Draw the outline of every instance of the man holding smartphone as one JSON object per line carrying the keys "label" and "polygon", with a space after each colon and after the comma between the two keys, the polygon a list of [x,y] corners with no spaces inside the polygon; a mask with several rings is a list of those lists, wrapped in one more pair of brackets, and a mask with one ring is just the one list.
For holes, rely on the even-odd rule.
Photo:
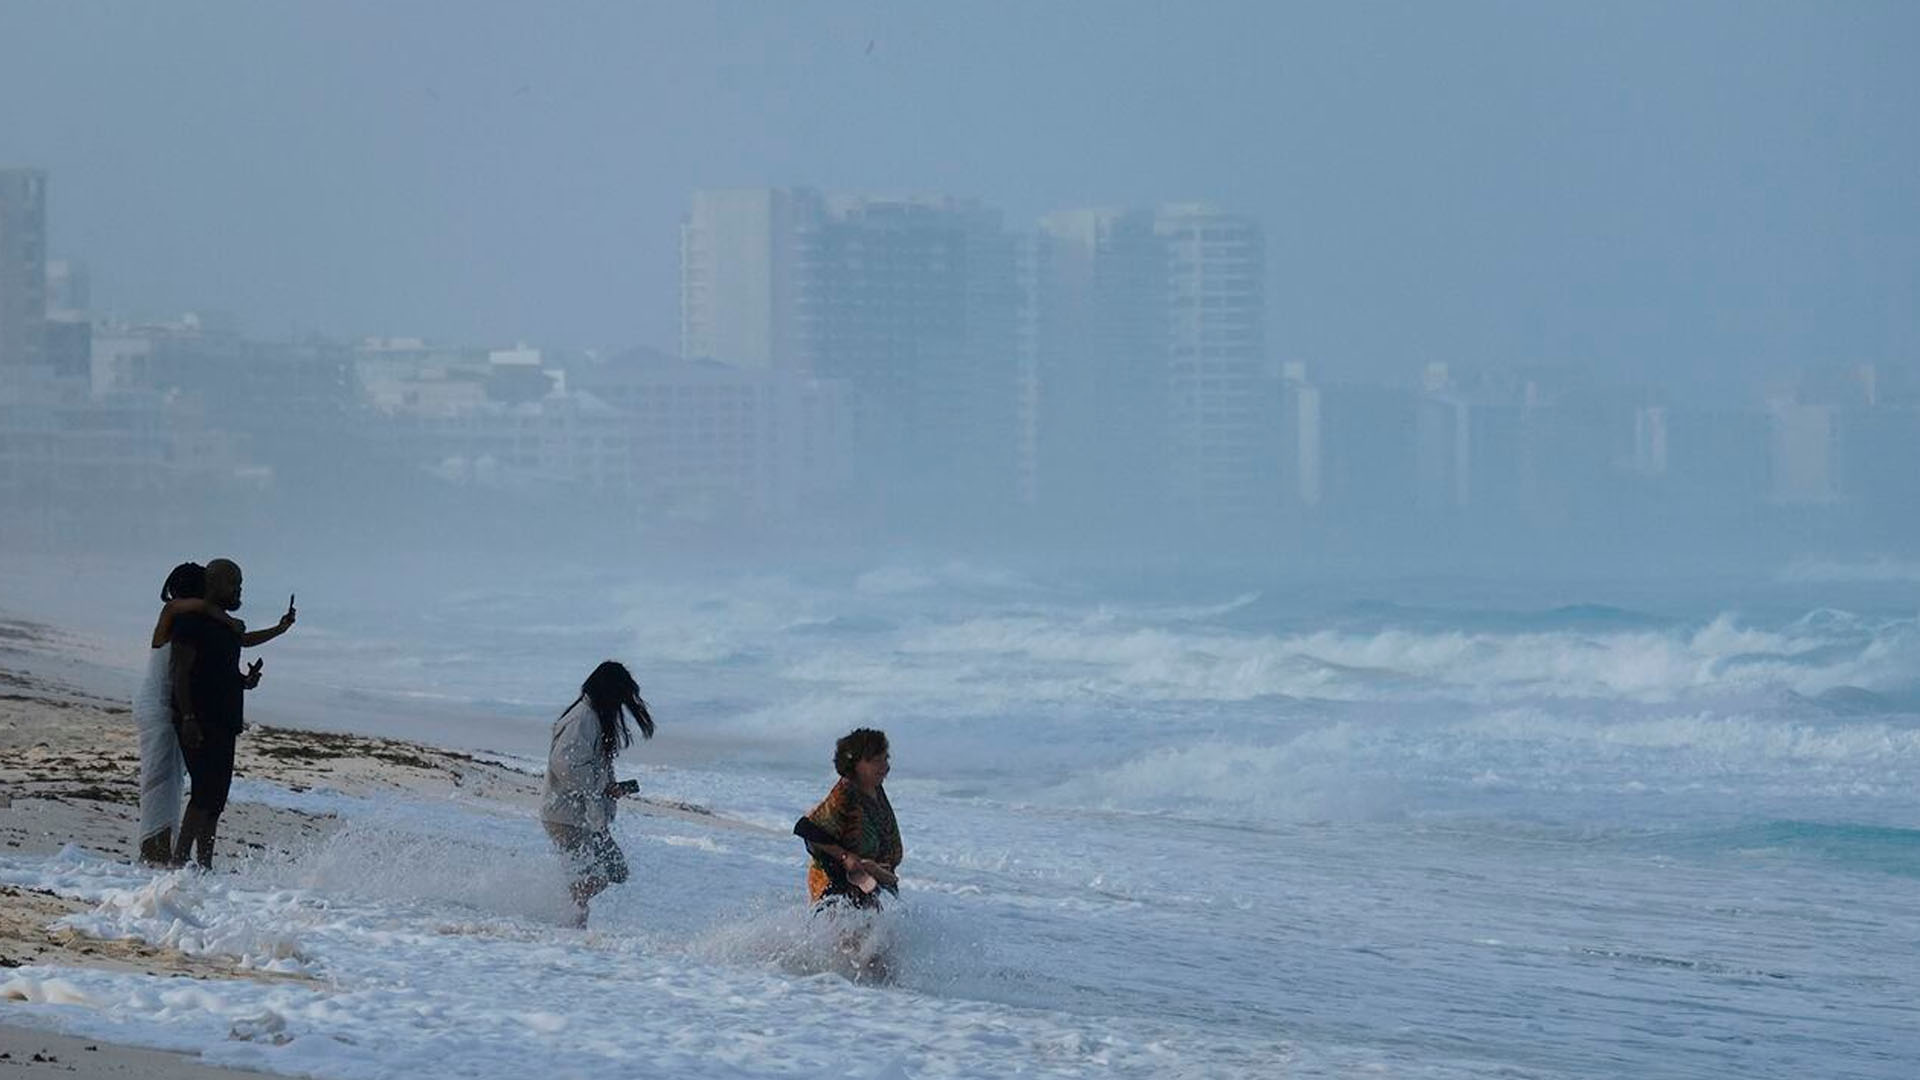
{"label": "man holding smartphone", "polygon": [[[274,628],[255,632],[238,631],[210,616],[189,614],[177,617],[172,630],[171,677],[175,725],[182,753],[192,784],[173,854],[174,865],[183,865],[193,857],[203,869],[211,869],[215,835],[230,792],[238,736],[245,729],[244,708],[245,693],[259,685],[264,662],[256,659],[241,672],[240,649],[270,641],[294,625],[295,615],[291,596],[288,609]],[[244,579],[240,567],[230,559],[214,559],[206,565],[206,601],[227,613],[240,609]]]}

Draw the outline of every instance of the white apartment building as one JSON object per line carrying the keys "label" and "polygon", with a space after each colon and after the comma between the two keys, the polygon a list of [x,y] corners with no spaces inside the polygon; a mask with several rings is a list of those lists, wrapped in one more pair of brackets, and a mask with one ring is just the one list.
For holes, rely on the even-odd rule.
{"label": "white apartment building", "polygon": [[1266,373],[1265,246],[1263,230],[1255,220],[1199,204],[1163,206],[1156,215],[1155,230],[1168,244],[1170,391],[1168,445],[1172,495],[1176,506],[1227,512],[1255,509],[1268,498],[1275,482],[1265,450],[1262,380]]}
{"label": "white apartment building", "polygon": [[681,229],[681,357],[688,359],[710,359],[757,370],[787,370],[795,362],[795,301],[802,243],[823,212],[821,196],[806,189],[763,189],[697,190]]}

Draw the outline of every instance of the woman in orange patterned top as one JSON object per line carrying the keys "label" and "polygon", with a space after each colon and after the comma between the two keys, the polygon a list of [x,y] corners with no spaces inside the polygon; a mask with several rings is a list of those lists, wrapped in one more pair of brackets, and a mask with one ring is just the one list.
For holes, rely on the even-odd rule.
{"label": "woman in orange patterned top", "polygon": [[837,741],[833,762],[840,779],[822,802],[795,824],[794,832],[806,842],[813,859],[807,873],[811,899],[818,905],[841,904],[878,908],[881,889],[897,894],[897,868],[905,855],[897,822],[883,784],[890,770],[889,746],[884,732],[862,727]]}

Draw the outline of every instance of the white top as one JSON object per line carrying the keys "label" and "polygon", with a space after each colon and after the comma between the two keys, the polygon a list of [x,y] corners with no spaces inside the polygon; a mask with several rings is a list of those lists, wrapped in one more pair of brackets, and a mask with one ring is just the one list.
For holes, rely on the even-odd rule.
{"label": "white top", "polygon": [[616,800],[605,792],[614,781],[612,759],[600,751],[600,722],[584,694],[553,726],[541,813],[541,820],[596,832],[608,829],[615,815]]}

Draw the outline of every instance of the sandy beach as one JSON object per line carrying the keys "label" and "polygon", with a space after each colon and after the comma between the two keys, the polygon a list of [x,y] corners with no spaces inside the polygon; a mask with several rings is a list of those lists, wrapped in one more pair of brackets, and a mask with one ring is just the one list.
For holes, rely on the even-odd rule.
{"label": "sandy beach", "polygon": [[[138,752],[129,698],[133,674],[114,666],[111,646],[64,629],[0,615],[0,853],[90,866],[113,862],[130,875],[138,817]],[[299,954],[248,956],[234,948],[198,942],[190,948],[97,930],[104,904],[27,886],[0,883],[0,1080],[12,1075],[173,1080],[266,1075],[202,1060],[208,1044],[184,1038],[172,1049],[120,1044],[91,1035],[57,1030],[67,1020],[45,1008],[69,991],[97,1025],[99,1004],[64,988],[73,972],[109,972],[186,984],[242,983],[325,991],[329,985],[301,966]],[[423,805],[448,807],[535,837],[540,778],[473,753],[402,740],[253,721],[238,745],[235,792],[222,819],[214,882],[311,855],[349,829],[360,830],[347,847],[382,828],[337,812],[261,802],[259,793],[294,802],[309,796],[329,806]],[[765,831],[670,798],[640,797],[628,800],[628,813],[720,832]],[[288,1038],[271,1024],[251,1026],[242,1020],[225,1037],[236,1045],[279,1046]],[[311,724],[314,716],[271,700],[251,715]],[[153,874],[152,901],[163,904],[187,872]],[[475,729],[502,731],[496,718],[480,716]],[[22,969],[53,974],[23,980],[11,977]],[[452,924],[440,932],[457,936],[471,930]],[[279,932],[270,920],[259,928],[267,938]],[[519,741],[537,745],[544,733],[535,731]]]}
{"label": "sandy beach", "polygon": [[[58,631],[37,624],[0,620],[0,845],[0,849],[27,854],[59,852],[70,845],[94,855],[130,861],[138,817],[138,757],[130,707],[92,688],[43,673],[64,651]],[[269,781],[297,793],[319,786],[351,794],[397,791],[424,797],[455,797],[531,808],[538,793],[538,779],[464,754],[402,741],[253,725],[240,742],[236,776]],[[226,956],[195,955],[134,940],[105,940],[55,925],[93,905],[44,891],[0,884],[0,972],[31,965],[117,970],[193,980],[297,981],[306,977],[245,967]],[[15,1022],[7,1013],[14,998],[0,992],[0,1075],[179,1080],[259,1074],[207,1065],[195,1056],[71,1036]],[[237,796],[222,819],[220,851],[223,862],[270,854],[285,857],[342,827],[337,816],[263,805]]]}
{"label": "sandy beach", "polygon": [[0,1077],[52,1077],[109,1080],[213,1080],[224,1077],[257,1077],[265,1074],[208,1065],[191,1055],[121,1045],[0,1022]]}

